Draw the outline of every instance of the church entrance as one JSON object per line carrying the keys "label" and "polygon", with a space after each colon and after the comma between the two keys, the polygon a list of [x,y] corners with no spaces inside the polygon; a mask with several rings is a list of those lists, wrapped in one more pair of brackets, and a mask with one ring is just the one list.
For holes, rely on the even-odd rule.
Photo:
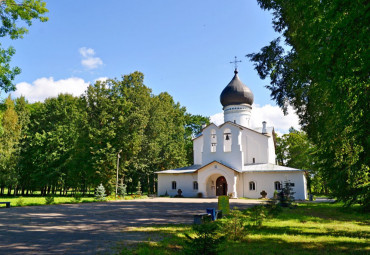
{"label": "church entrance", "polygon": [[216,196],[228,195],[227,194],[227,184],[226,180],[224,176],[221,176],[217,178],[216,183]]}

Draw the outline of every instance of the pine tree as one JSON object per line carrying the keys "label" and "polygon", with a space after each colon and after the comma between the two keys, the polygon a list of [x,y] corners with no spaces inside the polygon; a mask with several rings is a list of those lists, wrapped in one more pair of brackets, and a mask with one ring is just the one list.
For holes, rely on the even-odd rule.
{"label": "pine tree", "polygon": [[122,183],[120,183],[120,185],[118,187],[118,195],[123,197],[124,195],[125,197],[126,191],[126,185]]}
{"label": "pine tree", "polygon": [[96,200],[100,201],[104,201],[105,199],[105,197],[106,195],[104,186],[101,183],[97,188],[95,194],[95,196]]}
{"label": "pine tree", "polygon": [[137,189],[137,194],[140,195],[142,194],[141,188],[141,184],[139,180],[138,182]]}

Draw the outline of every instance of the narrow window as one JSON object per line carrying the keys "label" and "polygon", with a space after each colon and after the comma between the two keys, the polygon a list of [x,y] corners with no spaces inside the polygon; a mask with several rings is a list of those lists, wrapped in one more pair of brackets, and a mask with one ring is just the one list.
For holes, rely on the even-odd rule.
{"label": "narrow window", "polygon": [[229,129],[225,129],[224,132],[224,152],[231,152],[232,141],[232,137],[231,130]]}
{"label": "narrow window", "polygon": [[277,181],[275,183],[274,181],[275,190],[281,190],[281,182]]}
{"label": "narrow window", "polygon": [[255,186],[255,182],[251,181],[250,183],[249,181],[249,190],[255,190],[256,189]]}
{"label": "narrow window", "polygon": [[195,181],[193,183],[193,188],[194,190],[198,190],[198,183],[199,182]]}
{"label": "narrow window", "polygon": [[176,181],[172,181],[172,189],[175,190],[176,190],[177,186]]}
{"label": "narrow window", "polygon": [[211,130],[211,152],[216,152],[217,144],[217,139],[216,132],[213,128],[213,130]]}
{"label": "narrow window", "polygon": [[255,163],[255,158],[253,158],[253,163]]}

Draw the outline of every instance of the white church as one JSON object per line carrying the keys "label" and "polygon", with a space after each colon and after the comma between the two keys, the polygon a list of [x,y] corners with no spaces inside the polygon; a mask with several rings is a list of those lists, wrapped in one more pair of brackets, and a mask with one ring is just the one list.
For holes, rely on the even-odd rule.
{"label": "white church", "polygon": [[266,192],[268,198],[272,198],[275,191],[279,192],[287,180],[295,191],[294,198],[303,200],[307,198],[306,179],[303,170],[276,165],[275,145],[274,141],[273,128],[266,128],[266,122],[262,122],[262,127],[251,129],[250,124],[250,119],[254,97],[252,91],[239,79],[237,69],[233,78],[220,94],[220,99],[224,112],[224,123],[218,126],[212,123],[202,129],[201,133],[193,140],[194,160],[194,165],[181,168],[157,172],[158,176],[158,195],[167,194],[171,196],[177,195],[180,188],[184,197],[195,197],[199,196],[211,198],[223,195],[227,195],[233,198],[243,197],[250,198],[260,198],[262,190]]}

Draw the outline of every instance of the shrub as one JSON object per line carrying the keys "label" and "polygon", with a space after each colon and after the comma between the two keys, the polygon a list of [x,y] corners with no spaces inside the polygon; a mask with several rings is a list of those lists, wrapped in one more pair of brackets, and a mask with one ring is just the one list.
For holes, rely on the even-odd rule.
{"label": "shrub", "polygon": [[22,196],[21,196],[17,199],[16,204],[16,206],[24,206],[24,200]]}
{"label": "shrub", "polygon": [[245,235],[245,229],[247,217],[241,211],[236,208],[238,207],[234,207],[234,209],[230,211],[228,215],[222,220],[223,226],[223,230],[226,235],[227,236],[233,240],[242,240]]}
{"label": "shrub", "polygon": [[282,209],[278,202],[279,202],[276,197],[272,199],[267,201],[266,205],[265,205],[267,213],[268,216],[272,217],[276,217],[282,210]]}
{"label": "shrub", "polygon": [[141,184],[139,180],[136,188],[137,190],[136,194],[138,195],[141,195],[142,193],[141,188]]}
{"label": "shrub", "polygon": [[262,224],[263,221],[266,217],[266,207],[262,205],[258,205],[253,207],[248,211],[250,218],[251,216],[252,222],[253,222],[255,226],[259,227],[263,225]]}
{"label": "shrub", "polygon": [[75,193],[73,197],[73,198],[72,202],[77,203],[79,203],[81,201],[82,197],[82,195],[78,193]]}
{"label": "shrub", "polygon": [[103,185],[101,183],[96,189],[95,195],[95,199],[98,201],[104,201],[106,196],[105,189]]}
{"label": "shrub", "polygon": [[285,180],[283,189],[279,192],[278,196],[281,206],[286,207],[292,206],[291,205],[294,200],[294,196],[295,192],[293,192],[292,186],[290,182],[291,181],[286,181]]}
{"label": "shrub", "polygon": [[124,197],[126,193],[126,185],[122,183],[118,186],[118,195]]}
{"label": "shrub", "polygon": [[203,193],[202,192],[198,192],[197,195],[198,198],[203,198]]}
{"label": "shrub", "polygon": [[218,254],[220,251],[219,245],[225,240],[225,237],[218,234],[219,226],[217,222],[213,222],[208,219],[205,223],[198,225],[193,225],[192,228],[195,233],[196,233],[196,237],[191,237],[187,234],[184,235],[189,239],[185,243],[184,250],[186,254],[205,255],[209,255]]}
{"label": "shrub", "polygon": [[48,205],[54,204],[54,196],[50,195],[49,195],[45,197],[45,203]]}

